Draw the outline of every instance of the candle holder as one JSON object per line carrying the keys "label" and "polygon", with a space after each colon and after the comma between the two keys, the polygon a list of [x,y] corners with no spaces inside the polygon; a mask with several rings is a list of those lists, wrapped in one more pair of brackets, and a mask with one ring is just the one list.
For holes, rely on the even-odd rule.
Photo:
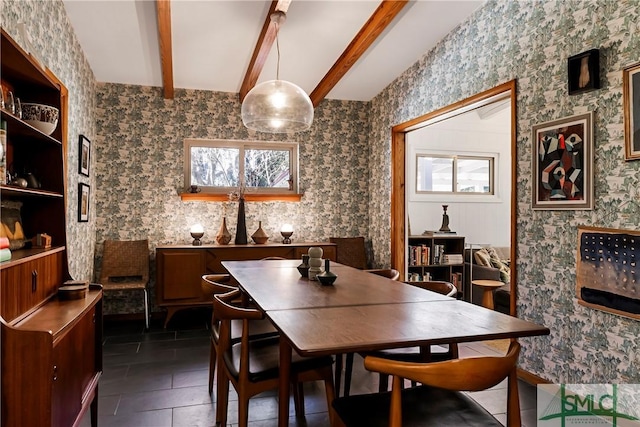
{"label": "candle holder", "polygon": [[201,238],[202,238],[204,234],[204,230],[202,226],[199,224],[195,224],[197,225],[192,226],[190,230],[190,234],[193,238],[192,245],[195,246],[201,246],[202,244]]}
{"label": "candle holder", "polygon": [[293,229],[291,225],[289,224],[284,224],[282,227],[281,232],[280,232],[283,238],[282,243],[285,244],[291,244],[292,242],[290,238],[293,233]]}

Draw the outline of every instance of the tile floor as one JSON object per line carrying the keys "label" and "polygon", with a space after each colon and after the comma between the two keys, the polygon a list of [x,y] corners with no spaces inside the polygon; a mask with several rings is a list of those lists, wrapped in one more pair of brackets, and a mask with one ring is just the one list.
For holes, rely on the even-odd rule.
{"label": "tile floor", "polygon": [[[146,427],[215,426],[215,387],[213,397],[208,394],[209,333],[206,327],[210,314],[203,310],[186,310],[175,315],[168,329],[162,329],[161,323],[153,323],[150,332],[144,332],[142,322],[104,322],[103,374],[99,384],[99,427]],[[294,416],[290,421],[291,426],[322,427],[329,426],[323,383],[305,384],[306,418],[298,421]],[[249,417],[251,427],[271,427],[277,425],[277,391],[264,393],[251,399]],[[506,419],[506,383],[504,382],[489,390],[469,394],[504,424]],[[536,427],[536,387],[520,381],[520,392],[522,423],[524,427]],[[352,394],[377,391],[377,375],[364,370],[361,359],[356,356],[351,390]],[[493,354],[497,352],[495,348],[479,343],[461,345],[460,350],[461,357],[482,354]],[[237,426],[237,409],[235,392],[230,392],[228,421],[232,427]],[[80,427],[90,427],[89,414],[85,415]]]}

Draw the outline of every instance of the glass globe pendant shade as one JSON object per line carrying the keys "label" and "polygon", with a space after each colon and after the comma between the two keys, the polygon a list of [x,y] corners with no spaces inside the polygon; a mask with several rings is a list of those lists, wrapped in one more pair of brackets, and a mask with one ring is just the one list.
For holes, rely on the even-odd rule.
{"label": "glass globe pendant shade", "polygon": [[310,128],[314,115],[313,105],[308,95],[298,86],[287,81],[279,80],[271,80],[257,85],[247,94],[242,104],[241,111],[242,121],[247,128],[263,132],[276,133],[299,132]]}

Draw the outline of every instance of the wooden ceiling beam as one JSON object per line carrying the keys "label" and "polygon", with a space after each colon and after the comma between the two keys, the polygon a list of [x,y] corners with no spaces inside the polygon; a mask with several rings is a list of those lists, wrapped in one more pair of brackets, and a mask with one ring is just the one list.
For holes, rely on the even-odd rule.
{"label": "wooden ceiling beam", "polygon": [[398,13],[405,7],[409,0],[384,0],[360,30],[335,63],[312,92],[310,96],[314,107],[317,107],[319,104],[362,55],[393,20]]}
{"label": "wooden ceiling beam", "polygon": [[174,99],[174,94],[173,72],[172,59],[172,44],[171,21],[171,15],[170,0],[156,0],[157,11],[159,43],[161,62],[164,99]]}
{"label": "wooden ceiling beam", "polygon": [[276,37],[277,30],[275,25],[271,20],[271,15],[276,11],[287,12],[290,4],[291,0],[272,0],[272,1],[255,48],[248,68],[243,80],[240,90],[240,101],[242,102],[250,90],[255,86],[265,64]]}

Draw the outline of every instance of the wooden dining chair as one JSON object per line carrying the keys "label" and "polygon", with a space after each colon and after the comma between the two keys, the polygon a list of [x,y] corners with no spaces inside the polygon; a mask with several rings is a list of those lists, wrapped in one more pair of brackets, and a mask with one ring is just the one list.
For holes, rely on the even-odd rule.
{"label": "wooden dining chair", "polygon": [[[454,359],[458,358],[458,348],[456,343],[444,345],[436,345],[424,347],[410,347],[384,350],[380,350],[373,352],[359,353],[364,357],[369,355],[392,360],[416,362],[430,362]],[[403,282],[405,283],[451,297],[457,296],[457,289],[452,283],[444,281],[427,281],[423,282]],[[350,388],[353,366],[353,353],[346,355],[345,370],[344,396],[348,396],[350,392]],[[379,392],[387,391],[388,387],[389,377],[383,373],[379,373]]]}
{"label": "wooden dining chair", "polygon": [[[253,396],[264,391],[279,388],[279,352],[280,348],[279,337],[268,337],[260,339],[250,339],[250,322],[264,319],[264,314],[257,309],[243,307],[234,302],[240,297],[240,290],[234,290],[225,294],[214,295],[214,315],[220,322],[219,354],[218,358],[216,422],[226,427],[229,387],[231,383],[238,394],[238,426],[247,427],[249,399]],[[318,357],[301,357],[294,351],[292,355],[291,366],[292,389],[294,396],[296,415],[300,416],[304,415],[304,401],[301,384],[307,381],[324,381],[328,408],[331,413],[331,403],[335,398],[332,367],[333,361],[332,356]],[[242,333],[239,341],[234,341],[231,336],[232,320],[242,320]]]}
{"label": "wooden dining chair", "polygon": [[[366,357],[364,363],[367,370],[393,376],[392,392],[349,396],[336,399],[333,403],[336,425],[346,427],[419,427],[426,426],[451,427],[456,426],[499,427],[503,425],[484,408],[463,392],[485,390],[508,378],[507,412],[507,427],[521,426],[517,381],[516,364],[521,346],[514,340],[505,356],[497,356],[460,359],[433,363],[403,362],[370,356]],[[421,386],[403,389],[401,385],[405,378],[421,383]]]}
{"label": "wooden dining chair", "polygon": [[392,280],[399,280],[400,274],[399,270],[393,269],[368,269],[364,271],[371,273],[379,275],[388,278]]}
{"label": "wooden dining chair", "polygon": [[[217,280],[228,280],[227,275],[213,274],[208,275],[203,275],[201,279],[201,287],[205,299],[211,302],[213,308],[213,299],[214,295],[227,293],[238,289],[235,286],[220,282]],[[220,322],[216,317],[214,312],[212,316],[210,331],[210,352],[209,375],[209,394],[212,394],[216,368],[219,363],[218,357],[220,353],[218,349],[219,345],[220,329]],[[258,339],[273,336],[278,336],[278,332],[266,318],[262,320],[252,321],[250,327],[250,335],[251,339]],[[233,320],[231,323],[231,337],[232,341],[236,342],[241,338],[242,324],[242,320]]]}

